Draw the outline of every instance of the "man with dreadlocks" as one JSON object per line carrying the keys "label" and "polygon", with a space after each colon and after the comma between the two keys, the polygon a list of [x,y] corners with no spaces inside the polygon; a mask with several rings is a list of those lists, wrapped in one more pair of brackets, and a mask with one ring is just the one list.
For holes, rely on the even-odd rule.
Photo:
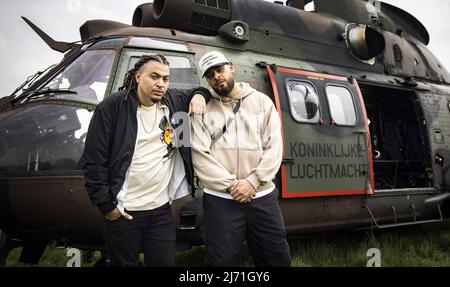
{"label": "man with dreadlocks", "polygon": [[92,202],[97,206],[104,216],[103,233],[111,266],[139,266],[139,252],[144,251],[145,266],[173,266],[175,259],[175,229],[170,206],[172,200],[189,194],[188,183],[192,185],[193,172],[189,145],[180,146],[181,140],[177,131],[176,121],[173,116],[178,112],[205,113],[206,102],[210,96],[209,91],[201,87],[187,91],[168,89],[170,73],[168,60],[162,55],[142,57],[126,75],[120,91],[107,97],[97,106],[89,127],[82,162],[87,191]]}

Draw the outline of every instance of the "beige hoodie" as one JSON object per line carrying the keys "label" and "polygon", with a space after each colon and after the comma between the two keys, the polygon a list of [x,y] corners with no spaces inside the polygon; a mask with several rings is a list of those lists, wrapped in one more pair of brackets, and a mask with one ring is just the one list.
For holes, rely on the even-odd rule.
{"label": "beige hoodie", "polygon": [[[192,145],[192,156],[194,169],[201,182],[206,188],[217,191],[224,192],[231,186],[235,179],[247,179],[258,192],[266,190],[274,186],[273,180],[281,164],[282,158],[282,141],[280,119],[273,103],[268,96],[253,89],[246,83],[235,83],[240,86],[241,91],[234,99],[222,98],[213,91],[213,96],[207,105],[207,113],[203,116],[195,116],[192,122],[193,128],[191,141]],[[234,119],[223,136],[211,147],[212,137],[218,134],[230,116],[240,97],[242,99],[241,106]]]}

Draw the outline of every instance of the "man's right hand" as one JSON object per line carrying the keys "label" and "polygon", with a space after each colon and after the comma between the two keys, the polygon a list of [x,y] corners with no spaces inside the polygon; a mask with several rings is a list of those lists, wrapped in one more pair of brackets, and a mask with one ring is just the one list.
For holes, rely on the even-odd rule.
{"label": "man's right hand", "polygon": [[132,220],[133,218],[133,217],[124,211],[122,214],[118,208],[116,208],[110,212],[109,213],[105,215],[105,219],[109,221],[114,221],[118,219],[123,216],[124,218],[128,220]]}

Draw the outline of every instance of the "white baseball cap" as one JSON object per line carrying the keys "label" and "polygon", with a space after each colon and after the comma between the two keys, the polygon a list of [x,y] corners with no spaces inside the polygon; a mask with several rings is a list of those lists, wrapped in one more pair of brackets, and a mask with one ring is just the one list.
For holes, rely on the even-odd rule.
{"label": "white baseball cap", "polygon": [[217,51],[211,51],[202,56],[202,57],[199,62],[200,70],[201,68],[201,73],[202,77],[204,77],[207,70],[214,67],[218,67],[230,63],[223,54]]}

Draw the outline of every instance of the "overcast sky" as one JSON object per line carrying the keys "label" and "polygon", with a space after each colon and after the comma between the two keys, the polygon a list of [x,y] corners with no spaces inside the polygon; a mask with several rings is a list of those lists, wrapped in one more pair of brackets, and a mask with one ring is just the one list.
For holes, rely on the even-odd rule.
{"label": "overcast sky", "polygon": [[[79,27],[86,21],[92,19],[107,19],[131,24],[132,16],[135,8],[140,4],[152,1],[130,0],[16,0],[2,2],[0,12],[0,61],[1,65],[0,76],[0,97],[8,95],[30,75],[60,61],[63,55],[50,49],[31,29],[19,16],[25,16],[56,40],[61,41],[72,42],[80,40]],[[448,35],[450,31],[450,22],[448,18],[450,14],[450,0],[386,0],[385,2],[395,5],[409,12],[421,21],[429,31],[431,40],[429,47],[449,70],[450,68],[450,58],[449,49],[450,39]]]}

